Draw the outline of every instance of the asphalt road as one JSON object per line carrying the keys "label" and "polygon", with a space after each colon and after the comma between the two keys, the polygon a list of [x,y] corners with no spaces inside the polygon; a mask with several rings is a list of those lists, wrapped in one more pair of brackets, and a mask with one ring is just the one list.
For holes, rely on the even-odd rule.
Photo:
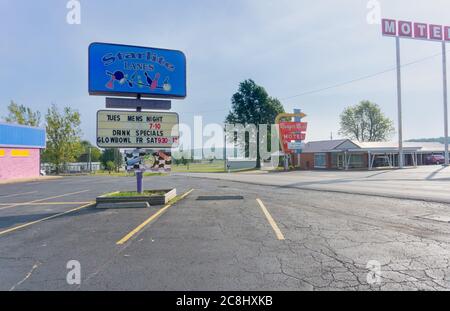
{"label": "asphalt road", "polygon": [[[177,187],[179,195],[195,188],[187,197],[166,209],[165,213],[139,230],[120,246],[116,243],[161,210],[161,206],[147,209],[111,209],[103,210],[87,206],[97,195],[118,190],[133,190],[135,181],[130,177],[74,177],[38,182],[0,186],[0,290],[331,290],[450,290],[450,223],[425,218],[429,216],[450,216],[448,204],[355,194],[299,189],[277,185],[261,185],[248,182],[210,179],[181,175],[145,178],[147,188]],[[81,284],[69,285],[65,279],[70,270],[65,267],[70,260],[77,260],[81,266]],[[369,263],[382,266],[374,274]],[[264,176],[257,175],[257,181],[264,180]]]}
{"label": "asphalt road", "polygon": [[415,168],[409,168],[401,170],[345,171],[296,171],[284,173],[252,172],[241,174],[191,174],[189,175],[204,178],[237,181],[258,185],[266,185],[303,190],[333,191],[334,192],[356,194],[366,194],[393,198],[423,200],[450,204],[450,167],[437,166],[423,166]]}

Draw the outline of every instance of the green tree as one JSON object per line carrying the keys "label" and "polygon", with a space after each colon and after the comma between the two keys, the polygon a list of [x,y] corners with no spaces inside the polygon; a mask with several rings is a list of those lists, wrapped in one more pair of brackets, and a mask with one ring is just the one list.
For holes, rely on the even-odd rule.
{"label": "green tree", "polygon": [[101,157],[101,161],[104,166],[107,167],[107,162],[109,161],[113,162],[114,166],[114,169],[118,172],[120,169],[123,163],[123,159],[119,149],[115,148],[110,148],[104,150]]}
{"label": "green tree", "polygon": [[360,104],[346,108],[340,117],[340,127],[339,134],[347,137],[351,139],[355,139],[361,142],[367,142],[384,141],[389,139],[393,135],[395,131],[392,120],[391,120],[384,115],[378,105],[369,101],[361,101]]}
{"label": "green tree", "polygon": [[77,161],[80,162],[88,162],[89,160],[89,152],[90,154],[91,162],[99,162],[101,158],[102,154],[101,150],[94,146],[88,141],[87,140],[83,140],[82,142],[81,140],[81,145],[83,152],[78,158]]}
{"label": "green tree", "polygon": [[115,165],[113,161],[107,161],[105,166],[106,168],[109,172],[110,173],[115,169]]}
{"label": "green tree", "polygon": [[[240,124],[244,126],[251,125],[256,126],[256,141],[257,145],[256,164],[256,168],[261,168],[260,144],[263,139],[268,139],[268,137],[260,137],[259,125],[265,124],[269,126],[268,131],[269,139],[271,135],[271,130],[270,125],[274,124],[277,115],[284,112],[284,109],[281,103],[278,99],[270,97],[264,88],[256,84],[253,80],[249,79],[240,83],[238,91],[232,97],[232,108],[225,120],[228,124]],[[245,143],[247,152],[248,144],[245,142],[239,142],[240,144]],[[250,137],[246,136],[246,141],[250,141]]]}
{"label": "green tree", "polygon": [[23,105],[19,105],[13,101],[11,101],[8,107],[8,116],[3,119],[9,123],[16,123],[16,124],[32,126],[37,127],[40,125],[41,119],[41,115],[39,111],[34,111],[30,108]]}
{"label": "green tree", "polygon": [[80,140],[81,131],[80,128],[80,116],[79,112],[73,110],[69,107],[64,107],[62,114],[56,105],[52,105],[48,110],[46,117],[47,148],[45,150],[43,156],[43,161],[51,163],[56,166],[56,173],[59,174],[61,165],[64,165],[69,162],[74,161],[83,152]]}

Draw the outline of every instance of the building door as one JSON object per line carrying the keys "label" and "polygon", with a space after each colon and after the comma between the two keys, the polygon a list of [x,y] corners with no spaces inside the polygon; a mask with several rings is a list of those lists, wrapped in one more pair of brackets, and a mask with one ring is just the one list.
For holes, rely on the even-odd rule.
{"label": "building door", "polygon": [[344,169],[344,155],[342,154],[338,154],[337,157],[337,168],[340,169]]}

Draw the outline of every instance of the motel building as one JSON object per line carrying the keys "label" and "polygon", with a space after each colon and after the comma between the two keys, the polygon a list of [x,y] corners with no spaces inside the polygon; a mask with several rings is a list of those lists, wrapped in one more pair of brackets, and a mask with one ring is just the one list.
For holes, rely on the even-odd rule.
{"label": "motel building", "polygon": [[46,147],[46,134],[45,129],[13,124],[4,123],[0,123],[0,182],[12,179],[33,178],[40,176],[40,151]]}
{"label": "motel building", "polygon": [[[297,155],[294,155],[293,163],[300,163],[300,168],[305,170],[322,169],[349,170],[352,169],[360,169],[393,168],[398,167],[399,151],[398,143],[392,142],[357,142],[347,139],[341,140],[315,141],[306,144],[299,159]],[[403,146],[404,160],[405,166],[415,167],[429,164],[428,157],[432,155],[443,155],[445,148],[443,144],[439,143],[413,142],[405,142]]]}

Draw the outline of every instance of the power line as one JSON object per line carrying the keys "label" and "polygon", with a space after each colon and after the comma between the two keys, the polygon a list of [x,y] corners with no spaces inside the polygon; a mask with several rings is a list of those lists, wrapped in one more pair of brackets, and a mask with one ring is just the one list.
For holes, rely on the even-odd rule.
{"label": "power line", "polygon": [[[279,100],[287,100],[304,96],[317,93],[347,85],[365,80],[396,70],[396,67],[392,67],[381,71],[360,77],[343,82],[335,84],[325,87],[313,90],[303,92],[289,97],[282,98]],[[442,55],[442,52],[441,52],[401,65],[402,68],[406,68],[415,64],[423,62],[436,57]],[[225,109],[209,110],[205,111],[187,112],[181,112],[179,113],[188,114],[214,113],[217,112],[228,111],[231,109],[227,108]]]}
{"label": "power line", "polygon": [[[307,91],[299,94],[284,98],[281,98],[281,100],[287,100],[312,94],[317,93],[331,89],[336,88],[357,82],[375,77],[392,71],[395,71],[397,67],[393,67],[388,69],[378,72],[347,81],[332,85],[318,89],[314,90]],[[401,65],[402,68],[408,67],[415,64],[434,58],[438,56],[442,55],[442,53],[438,53],[421,59]]]}

